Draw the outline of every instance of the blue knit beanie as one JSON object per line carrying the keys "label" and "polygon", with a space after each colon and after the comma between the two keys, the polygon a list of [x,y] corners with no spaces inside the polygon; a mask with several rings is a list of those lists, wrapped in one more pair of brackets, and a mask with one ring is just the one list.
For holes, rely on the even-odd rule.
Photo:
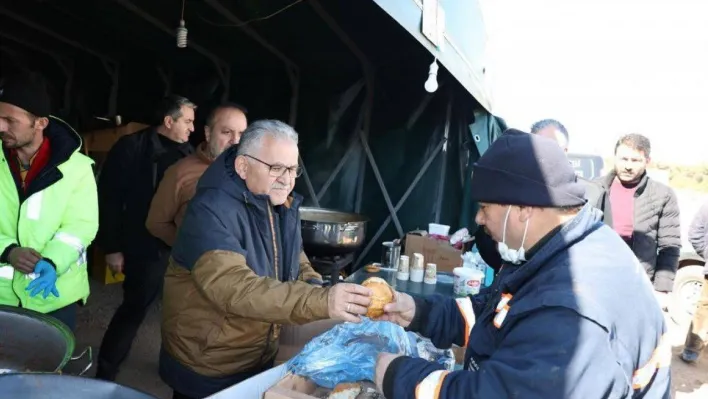
{"label": "blue knit beanie", "polygon": [[474,166],[471,184],[471,196],[474,201],[488,203],[552,208],[580,206],[585,204],[585,187],[580,183],[565,153],[555,141],[536,135],[529,134],[515,129],[509,129],[491,145]]}

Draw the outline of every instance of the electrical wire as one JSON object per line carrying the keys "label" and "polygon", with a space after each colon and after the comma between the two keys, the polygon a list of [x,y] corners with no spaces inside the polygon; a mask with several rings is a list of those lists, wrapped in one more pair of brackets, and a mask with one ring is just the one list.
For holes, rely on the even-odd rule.
{"label": "electrical wire", "polygon": [[223,24],[214,22],[207,19],[200,15],[199,14],[199,18],[205,22],[215,26],[222,27],[242,27],[254,22],[264,21],[273,17],[304,1],[305,0],[295,0],[295,1],[276,11],[268,15],[263,17],[259,17],[248,20],[238,24]]}

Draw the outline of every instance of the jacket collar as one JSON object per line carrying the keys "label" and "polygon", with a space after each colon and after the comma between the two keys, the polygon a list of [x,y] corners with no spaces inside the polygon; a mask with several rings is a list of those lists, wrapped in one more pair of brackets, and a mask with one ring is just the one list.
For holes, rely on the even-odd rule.
{"label": "jacket collar", "polygon": [[[638,196],[642,194],[646,188],[650,179],[647,172],[645,171],[640,180],[637,186],[636,195]],[[616,172],[613,170],[600,181],[606,191],[609,191],[615,178],[617,177]]]}
{"label": "jacket collar", "polygon": [[[43,133],[47,141],[50,145],[46,162],[43,168],[36,171],[36,177],[31,180],[25,190],[21,191],[25,195],[21,195],[21,199],[26,198],[35,193],[43,190],[62,178],[62,174],[59,167],[70,159],[72,155],[80,149],[82,145],[81,136],[63,120],[50,115],[48,124]],[[7,159],[11,162],[10,151],[3,146],[3,150]],[[19,183],[16,177],[15,183]]]}
{"label": "jacket collar", "polygon": [[208,145],[207,141],[203,142],[198,146],[196,150],[196,154],[195,154],[199,160],[207,164],[211,164],[213,161],[210,156],[207,149],[207,143]]}
{"label": "jacket collar", "polygon": [[601,212],[593,207],[591,204],[586,204],[576,216],[565,224],[550,237],[540,246],[534,249],[534,255],[526,262],[518,266],[510,265],[519,268],[502,283],[503,289],[513,293],[517,291],[530,279],[541,271],[544,267],[553,267],[552,258],[566,250],[581,240],[589,233],[603,226]]}

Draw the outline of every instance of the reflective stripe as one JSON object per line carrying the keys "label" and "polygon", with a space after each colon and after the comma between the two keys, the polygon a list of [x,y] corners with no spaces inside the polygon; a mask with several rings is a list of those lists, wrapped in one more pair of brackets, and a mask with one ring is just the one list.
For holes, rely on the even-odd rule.
{"label": "reflective stripe", "polygon": [[464,347],[467,347],[471,330],[476,320],[471,300],[469,297],[455,299],[455,300],[465,322],[464,338]]}
{"label": "reflective stripe", "polygon": [[72,247],[78,252],[78,257],[77,264],[81,264],[86,263],[86,249],[83,244],[80,238],[70,234],[63,232],[59,232],[55,234],[54,239],[55,239]]}
{"label": "reflective stripe", "polygon": [[503,293],[501,299],[496,308],[497,313],[508,307],[508,305],[509,301],[514,297],[510,294],[506,293]]}
{"label": "reflective stripe", "polygon": [[11,266],[3,266],[1,267],[0,268],[0,278],[12,280],[14,275],[14,268]]}
{"label": "reflective stripe", "polygon": [[510,308],[508,304],[513,297],[511,294],[506,293],[501,295],[502,297],[495,310],[497,314],[493,319],[493,323],[496,328],[501,328],[501,327]]}
{"label": "reflective stripe", "polygon": [[664,334],[661,338],[650,359],[644,366],[634,372],[632,380],[633,389],[637,390],[643,388],[649,384],[659,368],[668,367],[670,366],[672,354],[672,350],[668,334]]}
{"label": "reflective stripe", "polygon": [[44,191],[40,191],[35,193],[26,200],[26,218],[29,220],[39,220],[41,215],[43,192]]}
{"label": "reflective stripe", "polygon": [[445,370],[438,370],[431,373],[422,381],[416,386],[415,397],[417,399],[438,399],[440,394],[441,388],[445,378],[449,372]]}

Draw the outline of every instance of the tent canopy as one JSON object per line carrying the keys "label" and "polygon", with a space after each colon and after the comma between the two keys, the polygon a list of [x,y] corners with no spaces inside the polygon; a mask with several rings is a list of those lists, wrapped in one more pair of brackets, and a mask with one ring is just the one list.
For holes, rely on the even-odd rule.
{"label": "tent canopy", "polygon": [[[483,27],[458,32],[470,2],[445,1],[448,36],[457,49],[447,46],[435,54],[443,65],[438,76],[440,87],[433,95],[422,90],[432,58],[431,49],[414,32],[414,25],[421,22],[419,2],[411,0],[409,6],[393,7],[393,1],[255,0],[234,2],[221,0],[185,0],[183,16],[189,31],[187,48],[176,48],[175,31],[183,12],[181,0],[79,2],[54,0],[11,0],[0,5],[1,72],[19,68],[39,69],[51,80],[54,110],[83,132],[106,126],[94,116],[122,115],[124,121],[152,122],[154,102],[170,91],[187,96],[198,104],[198,122],[202,122],[210,108],[224,98],[241,103],[249,109],[249,119],[276,118],[292,123],[300,134],[301,157],[307,172],[297,183],[296,190],[306,196],[306,204],[362,213],[372,219],[368,227],[369,246],[360,254],[357,264],[378,258],[377,242],[402,236],[408,230],[427,227],[428,222],[441,222],[456,227],[469,225],[474,209],[463,189],[469,182],[471,164],[501,130],[502,122],[489,114],[482,84],[475,83],[482,63],[476,59],[477,44],[483,43]],[[456,34],[473,34],[472,40],[464,36],[457,40]]]}

